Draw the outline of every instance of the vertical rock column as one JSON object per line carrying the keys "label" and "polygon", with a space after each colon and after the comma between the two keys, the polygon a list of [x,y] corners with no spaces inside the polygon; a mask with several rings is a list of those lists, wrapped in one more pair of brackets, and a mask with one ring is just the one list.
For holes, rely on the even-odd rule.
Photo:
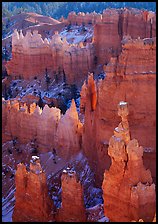
{"label": "vertical rock column", "polygon": [[85,222],[86,220],[86,216],[84,204],[83,192],[83,188],[80,182],[77,180],[76,173],[75,171],[70,170],[70,168],[65,169],[67,170],[63,170],[63,173],[61,178],[62,186],[62,204],[61,208],[60,208],[56,218],[56,221],[71,222]]}
{"label": "vertical rock column", "polygon": [[128,113],[128,106],[127,102],[120,102],[118,106],[118,114],[121,116],[122,120],[118,127],[115,129],[114,134],[110,139],[109,144],[108,153],[111,158],[112,162],[109,171],[106,170],[104,174],[104,179],[102,184],[104,203],[104,212],[107,217],[113,222],[119,221],[122,222],[130,222],[134,220],[138,221],[140,218],[146,222],[151,222],[154,218],[156,206],[155,205],[156,196],[155,195],[155,186],[153,183],[150,171],[145,169],[142,158],[143,154],[143,147],[139,145],[137,139],[130,139],[129,129],[127,117]]}
{"label": "vertical rock column", "polygon": [[15,197],[16,201],[14,210],[13,215],[13,222],[43,222],[54,221],[54,219],[52,215],[51,214],[53,207],[53,203],[49,197],[48,192],[45,173],[42,171],[39,159],[40,158],[36,156],[32,156],[32,159],[30,165],[30,172],[27,171],[25,165],[20,163],[18,165],[15,177],[16,190]]}

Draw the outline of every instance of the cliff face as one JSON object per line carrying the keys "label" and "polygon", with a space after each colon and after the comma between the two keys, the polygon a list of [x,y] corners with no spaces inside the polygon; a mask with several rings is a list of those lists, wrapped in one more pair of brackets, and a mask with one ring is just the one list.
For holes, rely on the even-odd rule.
{"label": "cliff face", "polygon": [[112,56],[116,56],[120,54],[121,48],[121,40],[122,36],[120,35],[119,34],[119,29],[118,25],[119,19],[119,13],[118,11],[114,9],[110,10],[106,9],[108,10],[104,10],[103,15],[102,23],[100,24],[96,24],[94,28],[94,45],[96,50],[97,62],[100,64],[107,64]]}
{"label": "cliff face", "polygon": [[3,143],[8,139],[13,139],[11,138],[17,137],[20,143],[27,143],[35,138],[40,150],[44,152],[51,150],[55,148],[62,157],[66,158],[80,151],[82,144],[82,124],[79,119],[75,103],[73,99],[70,109],[68,109],[65,115],[61,116],[61,110],[55,107],[49,108],[46,104],[42,110],[34,103],[29,105],[29,107],[25,104],[23,105],[16,100],[7,101],[3,100],[2,107],[2,115]]}
{"label": "cliff face", "polygon": [[150,38],[156,36],[156,17],[155,13],[140,10],[123,8],[125,9],[107,9],[103,11],[103,14],[92,13],[88,14],[80,13],[76,15],[73,11],[68,16],[67,23],[75,24],[77,23],[78,25],[91,23],[94,27],[94,41],[91,43],[87,43],[85,47],[81,42],[77,45],[68,44],[66,40],[62,40],[58,32],[55,32],[50,41],[46,38],[43,40],[41,35],[35,30],[33,32],[27,30],[25,37],[21,30],[19,35],[16,29],[12,36],[12,59],[6,64],[7,73],[15,79],[20,77],[26,79],[32,79],[36,76],[42,78],[47,72],[52,79],[64,81],[68,84],[77,84],[83,82],[86,77],[88,72],[92,72],[95,68],[96,64],[107,64],[110,60],[111,56],[115,57],[119,56],[121,49],[121,42],[124,36],[130,36],[133,38]]}
{"label": "cliff face", "polygon": [[87,45],[85,46],[81,43],[77,46],[73,46],[75,45],[70,46],[64,54],[64,58],[63,65],[64,71],[66,75],[66,82],[70,84],[74,84],[74,83],[78,84],[77,82],[83,83],[83,82],[87,76],[88,72],[93,70],[94,66],[94,48],[93,43],[87,43]]}
{"label": "cliff face", "polygon": [[77,84],[85,79],[88,71],[93,69],[94,49],[92,44],[88,44],[84,47],[83,44],[78,45],[74,45],[68,44],[66,40],[62,40],[60,36],[57,31],[53,36],[50,42],[47,38],[43,40],[36,30],[31,33],[31,31],[27,31],[25,37],[21,30],[19,35],[16,29],[12,36],[12,59],[7,63],[6,67],[8,75],[10,75],[15,79],[20,77],[26,79],[32,80],[35,76],[40,77],[44,77],[47,72],[50,78],[57,80],[64,81],[69,84]]}
{"label": "cliff face", "polygon": [[63,173],[61,178],[62,186],[62,207],[60,208],[56,217],[56,220],[60,222],[85,222],[86,220],[86,211],[84,205],[83,193],[83,189],[81,183],[77,180],[76,173],[75,171],[72,171],[68,169],[67,170],[63,170]]}
{"label": "cliff face", "polygon": [[16,188],[16,192],[15,195],[16,201],[14,210],[13,215],[13,222],[32,222],[30,221],[41,222],[39,221],[47,222],[50,220],[54,221],[54,219],[51,213],[53,208],[53,203],[49,197],[48,195],[48,191],[47,186],[46,177],[41,168],[39,159],[35,160],[37,158],[33,158],[35,161],[32,160],[30,164],[30,172],[27,171],[25,165],[21,164],[18,165],[15,177]]}
{"label": "cliff face", "polygon": [[133,38],[149,38],[156,37],[156,17],[155,13],[151,12],[134,9],[129,9],[123,8],[125,9],[107,9],[103,11],[102,20],[102,22],[95,25],[94,30],[94,44],[96,51],[96,55],[98,59],[98,63],[102,64],[106,64],[109,62],[110,58],[115,56],[115,57],[119,55],[121,51],[121,43],[123,36],[127,36],[129,35]]}
{"label": "cliff face", "polygon": [[3,127],[4,137],[3,141],[4,143],[6,138],[18,137],[19,141],[22,143],[26,143],[32,139],[36,139],[41,149],[45,150],[48,148],[53,147],[54,143],[54,139],[58,121],[60,118],[60,109],[54,108],[50,108],[46,105],[43,109],[43,112],[35,103],[30,105],[29,108],[26,104],[22,105],[17,100],[13,100],[9,101],[10,100],[6,101],[3,101],[3,118],[4,116]]}
{"label": "cliff face", "polygon": [[[83,98],[85,103],[81,100],[82,105],[85,104],[85,121],[83,131],[83,148],[92,165],[93,169],[97,172],[97,178],[102,180],[103,171],[109,167],[110,163],[110,159],[107,154],[108,144],[108,140],[112,134],[112,129],[116,126],[119,121],[115,114],[116,114],[116,110],[115,105],[117,105],[119,101],[124,100],[129,102],[129,107],[130,111],[129,120],[132,138],[139,139],[140,144],[145,148],[151,148],[152,153],[146,152],[149,155],[144,157],[144,163],[151,169],[153,178],[156,175],[153,167],[155,167],[155,161],[153,159],[156,147],[156,130],[155,126],[156,122],[156,87],[156,46],[154,38],[150,39],[138,40],[133,41],[129,40],[123,46],[122,52],[118,58],[111,58],[110,62],[105,68],[106,78],[96,83],[97,89],[97,96],[96,109],[91,112],[91,99],[88,94],[90,87],[86,84],[84,84],[84,91],[81,92],[81,99]],[[147,156],[150,158],[150,162],[146,161]]]}
{"label": "cliff face", "polygon": [[128,106],[126,102],[120,102],[118,106],[118,114],[122,120],[118,127],[114,131],[114,135],[110,139],[109,144],[108,153],[111,158],[112,162],[109,171],[106,170],[104,174],[104,178],[102,186],[103,191],[104,205],[104,214],[113,222],[117,221],[124,222],[129,222],[132,220],[137,220],[142,219],[147,222],[153,220],[155,213],[155,204],[156,200],[155,189],[155,184],[152,183],[152,179],[150,171],[144,168],[142,158],[143,154],[143,150],[142,146],[139,146],[138,142],[135,138],[131,140],[129,132],[129,127],[127,118],[128,112]]}
{"label": "cliff face", "polygon": [[93,12],[91,13],[86,13],[80,12],[76,14],[75,12],[71,12],[68,14],[67,23],[80,25],[85,24],[91,24],[95,25],[94,24],[102,22],[102,15],[98,13]]}

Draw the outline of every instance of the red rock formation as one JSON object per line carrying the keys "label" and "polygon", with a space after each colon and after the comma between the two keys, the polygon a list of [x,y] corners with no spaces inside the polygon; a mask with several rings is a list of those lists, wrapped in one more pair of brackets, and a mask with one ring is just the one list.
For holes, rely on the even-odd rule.
{"label": "red rock formation", "polygon": [[93,70],[94,66],[94,47],[92,43],[87,43],[87,45],[86,46],[82,46],[84,45],[80,43],[78,46],[72,45],[68,48],[64,55],[64,66],[63,64],[65,75],[66,73],[66,82],[70,84],[74,84],[74,83],[78,84],[79,83],[83,83],[89,71],[91,72]]}
{"label": "red rock formation", "polygon": [[107,9],[103,11],[102,20],[101,24],[96,24],[94,28],[94,44],[99,65],[100,64],[106,64],[109,62],[110,58],[115,56],[115,57],[119,55],[121,51],[121,41],[123,37],[124,36],[129,35],[133,38],[147,38],[156,37],[156,17],[155,13],[146,11],[145,12],[137,9],[129,9],[123,8],[125,9]]}
{"label": "red rock formation", "polygon": [[94,12],[90,13],[86,13],[86,14],[82,12],[79,12],[77,15],[75,12],[71,12],[68,14],[67,23],[72,24],[79,25],[86,24],[84,25],[90,24],[94,24],[103,22],[102,21],[102,15],[98,13],[98,14]]}
{"label": "red rock formation", "polygon": [[[124,43],[122,52],[118,58],[112,58],[105,69],[106,75],[105,79],[98,82],[97,85],[97,102],[95,111],[91,112],[91,99],[88,94],[86,94],[85,105],[85,121],[83,129],[83,145],[85,153],[91,162],[91,166],[97,174],[97,179],[102,180],[102,175],[105,169],[108,169],[110,164],[110,159],[107,154],[108,144],[108,140],[112,134],[112,129],[118,124],[118,119],[115,114],[116,112],[115,105],[117,105],[119,101],[124,100],[129,102],[129,108],[131,112],[129,116],[129,123],[130,125],[132,138],[139,139],[140,144],[145,148],[150,148],[152,153],[148,152],[145,153],[144,163],[152,172],[152,177],[156,177],[155,161],[154,157],[156,146],[156,127],[155,129],[156,121],[156,82],[156,46],[154,38],[151,39],[137,40],[129,40],[125,45]],[[86,85],[87,91],[88,93],[88,85]],[[147,160],[146,158],[152,158]]]}
{"label": "red rock formation", "polygon": [[12,36],[12,59],[7,63],[6,68],[9,75],[16,79],[19,77],[26,79],[33,79],[35,76],[42,77],[46,74],[46,68],[48,74],[53,79],[57,79],[63,81],[65,73],[67,84],[78,84],[78,82],[83,82],[86,77],[88,72],[92,72],[94,68],[94,59],[96,55],[98,64],[107,64],[112,56],[118,56],[121,51],[121,41],[124,35],[129,35],[133,38],[142,37],[140,38],[151,37],[156,37],[156,19],[155,13],[132,9],[129,10],[125,9],[105,9],[103,15],[95,13],[88,14],[80,13],[77,15],[74,13],[70,13],[68,17],[68,22],[76,23],[80,24],[84,23],[86,24],[90,22],[95,25],[94,32],[94,43],[90,43],[85,46],[82,44],[75,46],[67,43],[66,40],[61,40],[61,38],[57,32],[52,36],[50,43],[46,37],[43,41],[41,34],[38,34],[39,31],[33,30],[33,35],[28,29],[25,36],[23,34],[21,30],[20,35],[16,30]]}
{"label": "red rock formation", "polygon": [[122,29],[123,35],[129,35],[133,38],[139,38],[137,37],[144,38],[148,38],[155,37],[156,35],[156,16],[154,12],[141,10],[135,9],[127,9],[125,8],[122,12],[121,18],[122,20]]}
{"label": "red rock formation", "polygon": [[154,222],[156,222],[156,213],[155,211],[155,215],[153,221]]}
{"label": "red rock formation", "polygon": [[18,140],[22,143],[26,143],[31,140],[35,138],[36,138],[38,144],[41,150],[47,151],[47,150],[52,148],[54,145],[54,141],[57,128],[57,125],[60,118],[60,109],[56,108],[49,108],[46,104],[42,111],[39,107],[34,104],[29,105],[29,107],[25,105],[27,104],[21,105],[17,100],[13,100],[9,101],[3,101],[3,109],[2,107],[3,113],[3,126],[2,128],[4,133],[4,137],[5,137],[3,141],[5,141],[5,138],[9,138],[18,137]]}
{"label": "red rock formation", "polygon": [[42,110],[34,103],[28,106],[25,104],[23,105],[16,100],[7,101],[3,100],[2,109],[2,117],[3,143],[8,139],[12,139],[13,137],[17,137],[20,143],[27,143],[33,139],[35,139],[41,151],[45,152],[56,148],[60,156],[67,158],[74,154],[80,150],[82,145],[82,124],[79,119],[75,103],[73,99],[70,109],[68,109],[65,115],[61,116],[60,109],[54,107],[50,108],[46,104]]}
{"label": "red rock formation", "polygon": [[86,97],[87,85],[85,80],[84,82],[81,89],[80,94],[81,98],[80,96],[80,113],[83,113],[84,115],[86,102]]}
{"label": "red rock formation", "polygon": [[30,172],[27,171],[25,165],[21,164],[18,165],[15,177],[16,188],[16,192],[15,195],[16,201],[14,210],[13,215],[13,222],[43,222],[54,221],[53,215],[51,214],[53,207],[53,203],[49,197],[48,192],[46,178],[45,174],[42,170],[40,164],[39,157],[33,157],[31,162],[30,165]]}
{"label": "red rock formation", "polygon": [[64,77],[63,70],[65,74],[66,83],[70,84],[74,84],[80,82],[84,80],[88,72],[92,70],[94,66],[93,64],[94,56],[94,49],[92,44],[88,44],[85,46],[78,45],[74,46],[70,44],[70,46],[65,39],[62,41],[60,36],[57,31],[52,37],[50,42],[45,37],[44,41],[38,33],[38,31],[34,30],[32,35],[31,31],[27,31],[25,37],[22,32],[18,33],[16,29],[12,37],[12,59],[7,63],[6,67],[8,75],[10,75],[15,79],[20,77],[26,79],[32,80],[36,75],[37,78],[46,76],[46,71],[52,80],[57,79],[63,81]]}
{"label": "red rock formation", "polygon": [[[110,26],[113,33],[115,28],[117,30],[118,30],[118,34],[122,36],[125,35],[131,35],[133,39],[138,37],[138,36],[142,38],[149,37],[147,38],[155,37],[156,35],[156,16],[154,12],[141,10],[134,8],[124,8],[122,9],[107,9],[103,11],[103,14],[98,14],[94,12],[90,13],[86,13],[80,12],[77,14],[74,12],[70,12],[67,19],[67,23],[72,24],[76,24],[80,25],[85,24],[103,24],[109,28]],[[114,28],[113,30],[112,26],[113,22]],[[108,35],[105,32],[104,36]],[[118,25],[118,29],[117,29],[117,25]],[[111,22],[111,26],[110,25]]]}
{"label": "red rock formation", "polygon": [[155,204],[156,200],[155,189],[155,184],[152,183],[152,179],[150,171],[145,169],[142,158],[143,154],[143,147],[139,145],[137,139],[130,139],[128,123],[127,117],[128,113],[128,104],[125,102],[120,102],[118,106],[118,114],[122,120],[118,127],[114,131],[114,135],[110,139],[109,144],[108,153],[111,158],[112,162],[109,171],[106,170],[104,174],[104,178],[102,186],[103,191],[104,205],[104,214],[113,222],[117,221],[124,222],[129,222],[133,220],[138,221],[140,218],[147,222],[149,222],[153,220],[155,213]]}
{"label": "red rock formation", "polygon": [[56,136],[55,140],[56,144],[56,148],[58,149],[60,155],[66,158],[69,158],[81,149],[82,139],[82,126],[83,126],[79,119],[76,107],[75,102],[76,101],[72,100],[71,107],[67,110],[65,115],[61,117],[61,118],[59,121],[57,131],[55,135]]}
{"label": "red rock formation", "polygon": [[83,85],[80,93],[81,97],[80,102],[80,112],[83,113],[85,112],[86,102],[86,97],[90,99],[90,110],[93,111],[96,109],[97,99],[97,93],[96,86],[95,82],[93,78],[93,73],[92,73],[88,75],[88,81],[86,85],[86,80]]}
{"label": "red rock formation", "polygon": [[124,37],[123,41],[122,42],[122,51],[119,57],[117,58],[111,58],[110,63],[106,66],[105,73],[106,71],[108,78],[110,75],[114,76],[118,76],[133,75],[144,74],[142,75],[151,74],[155,74],[156,70],[155,64],[156,58],[156,38],[135,39],[131,39],[130,37]]}
{"label": "red rock formation", "polygon": [[88,87],[90,88],[88,88],[90,96],[91,102],[91,109],[93,112],[96,108],[97,98],[96,86],[93,78],[93,74],[90,74],[88,77]]}
{"label": "red rock formation", "polygon": [[95,25],[94,30],[94,45],[96,50],[97,62],[100,64],[107,64],[112,56],[118,56],[121,50],[121,40],[122,36],[119,33],[119,25],[118,27],[119,19],[119,11],[115,9],[107,9],[105,10],[104,10],[102,18],[102,23],[98,24]]}
{"label": "red rock formation", "polygon": [[63,222],[86,222],[86,212],[84,204],[83,192],[83,188],[80,182],[77,180],[76,173],[75,171],[70,170],[67,167],[67,170],[63,170],[63,173],[61,178],[62,186],[62,205],[58,212],[58,213],[56,217],[56,221]]}

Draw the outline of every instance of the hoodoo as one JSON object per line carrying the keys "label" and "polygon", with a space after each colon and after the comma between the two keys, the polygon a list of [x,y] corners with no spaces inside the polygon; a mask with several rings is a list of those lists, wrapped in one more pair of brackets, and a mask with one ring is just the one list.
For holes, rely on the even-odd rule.
{"label": "hoodoo", "polygon": [[[156,4],[152,2],[122,2],[81,2],[74,3],[60,2],[41,2],[27,3],[3,2],[2,19],[3,26],[2,55],[2,172],[2,222],[92,222],[156,222],[156,193],[155,189],[156,177],[156,12]],[[25,12],[17,13],[19,6],[21,12],[25,8]],[[85,12],[79,12],[80,8]],[[31,8],[32,12],[28,12]]]}
{"label": "hoodoo", "polygon": [[45,174],[42,170],[40,163],[39,157],[35,156],[32,156],[32,160],[30,162],[30,171],[27,171],[26,168],[24,164],[18,164],[16,173],[15,178],[16,188],[15,199],[16,201],[13,216],[13,221],[16,222],[29,222],[33,221],[38,222],[42,221],[43,222],[47,222],[51,220],[53,221],[54,219],[52,214],[51,214],[53,207],[53,201],[49,198],[46,178]]}
{"label": "hoodoo", "polygon": [[118,115],[121,116],[121,120],[120,124],[116,127],[114,131],[114,135],[110,139],[109,144],[108,153],[111,158],[112,162],[109,171],[106,170],[104,174],[104,178],[102,186],[103,191],[104,205],[104,214],[113,222],[119,221],[124,222],[129,222],[133,220],[137,220],[142,219],[146,222],[150,222],[153,220],[155,213],[155,206],[156,200],[155,189],[155,185],[152,180],[151,173],[150,171],[145,169],[142,158],[143,154],[143,147],[139,145],[138,140],[130,138],[129,127],[127,118],[128,112],[128,106],[127,102],[120,102],[118,106]]}

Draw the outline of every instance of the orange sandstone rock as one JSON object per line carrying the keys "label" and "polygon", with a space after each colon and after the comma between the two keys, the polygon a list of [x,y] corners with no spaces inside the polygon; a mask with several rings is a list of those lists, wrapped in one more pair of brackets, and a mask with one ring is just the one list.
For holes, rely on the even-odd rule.
{"label": "orange sandstone rock", "polygon": [[150,171],[145,169],[142,158],[143,154],[143,147],[139,145],[137,139],[130,139],[129,134],[129,127],[124,125],[124,116],[126,117],[128,113],[127,102],[120,102],[118,106],[120,111],[118,112],[122,119],[121,123],[118,125],[123,128],[117,127],[117,135],[115,130],[113,135],[110,139],[109,144],[108,153],[111,158],[112,162],[109,171],[106,170],[104,174],[104,179],[102,184],[104,203],[104,214],[112,221],[131,222],[129,221],[142,219],[149,222],[153,220],[155,213],[155,204],[156,200],[155,189],[155,184],[152,183],[152,179]]}
{"label": "orange sandstone rock", "polygon": [[[124,43],[122,52],[118,58],[112,58],[106,67],[105,70],[106,75],[104,79],[99,81],[96,85],[97,93],[97,102],[95,111],[91,112],[91,100],[90,95],[87,94],[84,98],[85,112],[85,121],[83,129],[83,148],[91,164],[91,168],[97,173],[97,183],[100,179],[101,183],[104,170],[109,168],[110,164],[110,159],[107,152],[108,148],[108,140],[112,134],[114,128],[119,121],[118,117],[116,115],[116,105],[122,100],[129,102],[129,108],[130,112],[129,117],[129,121],[131,133],[131,137],[138,139],[143,148],[151,148],[151,152],[145,152],[143,158],[145,166],[150,169],[152,173],[152,177],[156,178],[155,160],[156,140],[156,87],[155,89],[156,83],[156,45],[154,37],[149,39],[137,40],[128,40]],[[85,87],[87,88],[86,92],[90,92],[88,85]]]}
{"label": "orange sandstone rock", "polygon": [[[7,73],[15,79],[20,77],[26,79],[31,80],[35,77],[43,77],[47,73],[51,79],[62,81],[65,79],[67,84],[78,84],[78,82],[84,81],[85,78],[88,72],[92,70],[94,66],[93,64],[94,56],[94,49],[93,44],[88,44],[85,46],[78,45],[74,46],[68,43],[65,38],[63,41],[57,31],[55,33],[50,41],[46,38],[43,40],[40,34],[35,29],[32,34],[30,30],[27,31],[25,37],[21,30],[19,35],[19,33],[16,29],[12,36],[12,59],[6,64]],[[63,77],[65,73],[65,78]]]}
{"label": "orange sandstone rock", "polygon": [[76,174],[76,172],[71,170],[67,168],[67,170],[63,170],[63,173],[61,178],[62,186],[62,205],[58,212],[57,217],[56,215],[56,220],[60,222],[86,222],[86,212],[84,204],[83,192],[83,188],[81,184],[78,180]]}
{"label": "orange sandstone rock", "polygon": [[3,101],[3,128],[4,136],[12,138],[13,137],[18,137],[19,142],[24,143],[26,143],[31,140],[35,138],[36,138],[38,144],[40,149],[44,151],[46,151],[54,147],[55,136],[57,128],[58,121],[60,120],[60,109],[54,107],[50,108],[46,105],[45,106],[42,111],[39,107],[34,104],[30,104],[28,107],[26,104],[22,105],[16,100],[10,100],[12,101],[7,100],[9,101]]}
{"label": "orange sandstone rock", "polygon": [[133,38],[151,38],[156,37],[156,17],[155,13],[146,11],[139,10],[134,8],[130,9],[125,8],[123,9],[107,9],[103,11],[102,17],[102,21],[101,23],[97,23],[94,28],[94,44],[99,65],[100,64],[107,64],[112,56],[113,57],[118,57],[121,51],[121,42],[123,38],[123,36],[127,36],[129,35]]}
{"label": "orange sandstone rock", "polygon": [[13,215],[13,222],[39,222],[44,221],[42,222],[54,221],[54,217],[51,213],[53,208],[53,203],[49,197],[48,195],[48,191],[47,186],[46,177],[41,168],[39,159],[34,157],[33,157],[31,162],[30,165],[30,172],[27,171],[25,165],[21,164],[18,165],[15,177],[16,188],[16,192],[15,195],[16,201],[14,210]]}
{"label": "orange sandstone rock", "polygon": [[75,103],[74,99],[73,98],[71,105],[71,107],[67,110],[65,115],[63,115],[59,121],[57,131],[55,137],[56,144],[56,148],[58,149],[60,155],[66,158],[69,158],[77,152],[81,150],[82,138],[82,126],[83,126],[79,119]]}

